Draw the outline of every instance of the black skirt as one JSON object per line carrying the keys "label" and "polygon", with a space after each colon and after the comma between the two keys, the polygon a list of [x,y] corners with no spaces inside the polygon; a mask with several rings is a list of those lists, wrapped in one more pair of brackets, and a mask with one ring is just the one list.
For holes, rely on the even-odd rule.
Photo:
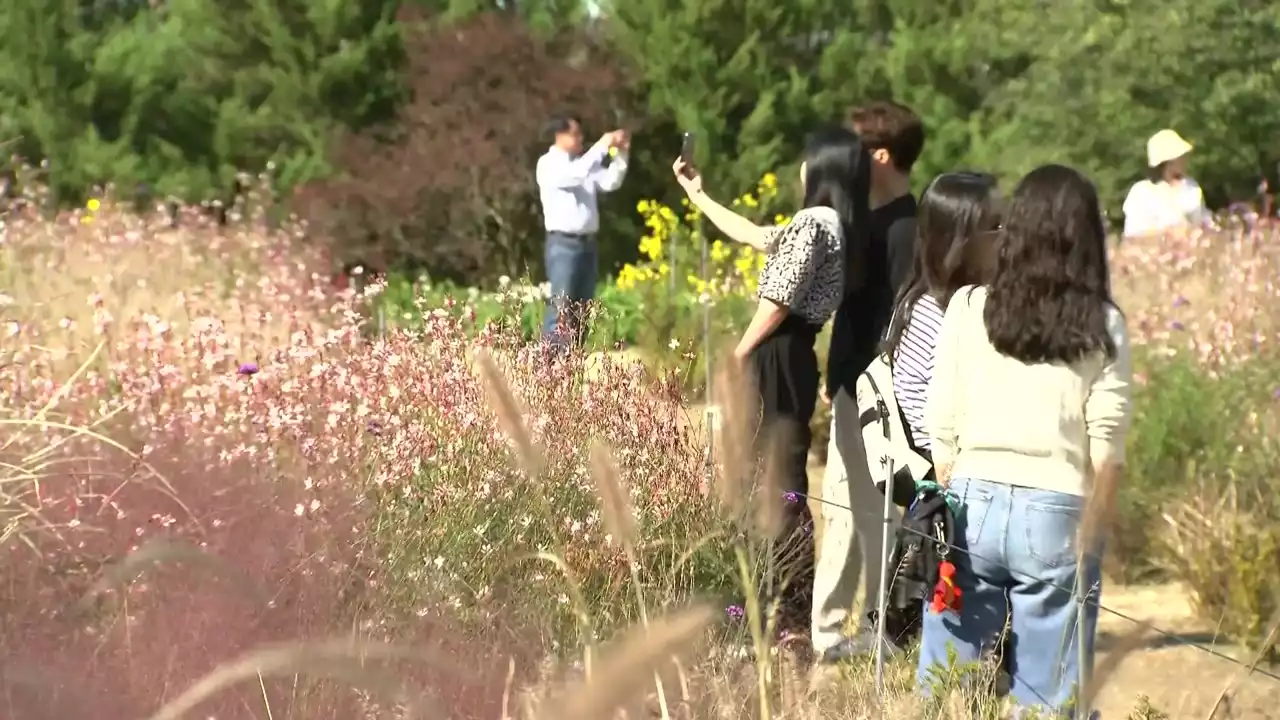
{"label": "black skirt", "polygon": [[761,405],[761,430],[756,437],[763,439],[778,431],[785,432],[788,441],[783,450],[782,476],[777,479],[786,495],[783,501],[785,521],[780,536],[774,539],[772,583],[769,591],[780,599],[780,629],[801,634],[807,630],[811,615],[814,568],[813,520],[807,503],[808,489],[807,462],[811,440],[810,424],[817,400],[819,376],[815,345],[819,328],[794,315],[788,315],[781,325],[753,350],[751,357]]}

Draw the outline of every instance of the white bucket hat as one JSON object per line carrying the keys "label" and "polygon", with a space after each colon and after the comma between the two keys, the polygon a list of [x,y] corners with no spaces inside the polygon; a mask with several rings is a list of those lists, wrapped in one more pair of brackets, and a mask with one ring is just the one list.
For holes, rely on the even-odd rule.
{"label": "white bucket hat", "polygon": [[1186,155],[1192,150],[1193,146],[1172,129],[1164,129],[1154,134],[1147,142],[1148,165],[1153,168]]}

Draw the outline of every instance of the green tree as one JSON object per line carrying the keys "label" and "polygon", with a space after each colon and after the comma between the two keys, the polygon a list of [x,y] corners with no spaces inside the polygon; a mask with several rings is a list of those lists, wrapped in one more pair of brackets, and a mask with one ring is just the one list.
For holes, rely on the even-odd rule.
{"label": "green tree", "polygon": [[[637,70],[653,123],[698,130],[704,139],[703,160],[711,185],[741,188],[764,171],[792,162],[806,130],[819,122],[837,120],[848,105],[888,96],[914,107],[927,124],[928,140],[915,177],[918,187],[938,172],[964,167],[992,171],[1010,183],[1039,163],[1064,161],[1089,173],[1097,181],[1107,206],[1117,213],[1127,187],[1143,175],[1145,138],[1162,127],[1176,127],[1198,146],[1193,170],[1213,204],[1250,197],[1261,173],[1274,171],[1279,155],[1280,117],[1267,110],[1280,90],[1280,47],[1269,41],[1280,29],[1280,6],[1260,0],[1234,4],[1223,0],[1092,0],[1053,4],[1038,0],[856,0],[852,3],[817,0],[781,4],[755,0],[635,0],[606,4],[609,36]],[[671,154],[677,139],[666,140]]]}
{"label": "green tree", "polygon": [[326,1],[286,0],[173,0],[153,9],[143,3],[62,1],[51,4],[17,0],[0,9],[0,111],[6,121],[0,131],[23,138],[21,150],[30,160],[49,160],[52,185],[66,199],[75,198],[93,185],[111,182],[123,187],[146,182],[158,191],[196,199],[224,193],[238,170],[258,171],[274,161],[285,185],[326,171],[327,140],[335,126],[359,126],[391,116],[399,93],[400,47],[394,0]]}

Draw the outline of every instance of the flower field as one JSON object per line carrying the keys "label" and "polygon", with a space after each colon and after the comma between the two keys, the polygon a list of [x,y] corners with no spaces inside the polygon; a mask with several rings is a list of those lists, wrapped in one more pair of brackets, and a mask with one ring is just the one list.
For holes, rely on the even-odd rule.
{"label": "flower field", "polygon": [[[700,598],[720,609],[706,643],[742,642],[745,622],[722,611],[741,597],[743,536],[724,519],[704,463],[704,438],[688,432],[690,368],[699,362],[700,309],[710,306],[718,334],[732,333],[745,318],[759,257],[712,243],[709,272],[673,272],[697,256],[699,218],[651,203],[639,206],[650,232],[641,242],[642,263],[625,268],[601,296],[599,344],[633,343],[651,351],[649,364],[547,360],[528,339],[539,318],[538,293],[514,285],[452,295],[409,283],[337,291],[297,226],[272,231],[252,213],[218,229],[193,208],[176,224],[159,215],[141,217],[102,197],[83,210],[45,217],[34,194],[7,211],[0,241],[0,457],[0,536],[6,556],[0,589],[3,717],[179,717],[160,710],[209,672],[224,673],[199,707],[200,718],[375,718],[388,692],[364,665],[376,660],[455,717],[521,717],[539,712],[549,657],[571,661],[623,629]],[[1280,517],[1275,442],[1280,395],[1280,234],[1240,229],[1117,248],[1114,281],[1141,354],[1139,412],[1113,549],[1120,578],[1177,578],[1191,591],[1201,611],[1242,643],[1259,643],[1280,602],[1272,574],[1280,562]],[[759,681],[707,660],[686,665],[660,697],[686,717],[747,717],[759,710],[755,688],[766,687],[776,710],[807,712],[782,673]],[[336,638],[368,644],[358,668],[320,646],[277,652],[237,677],[227,664],[261,644]],[[866,678],[853,677],[823,706],[845,718],[870,711]],[[773,218],[777,182],[768,176],[737,204]],[[373,649],[390,640],[425,651],[379,656]],[[890,682],[900,690],[909,679],[900,666]]]}

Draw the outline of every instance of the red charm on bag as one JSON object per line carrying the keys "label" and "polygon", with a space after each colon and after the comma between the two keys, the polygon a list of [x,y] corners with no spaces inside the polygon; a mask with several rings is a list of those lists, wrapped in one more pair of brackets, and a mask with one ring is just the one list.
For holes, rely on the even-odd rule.
{"label": "red charm on bag", "polygon": [[939,565],[939,579],[935,587],[930,607],[931,611],[937,614],[950,610],[958,612],[962,609],[962,590],[955,583],[956,567],[948,561],[944,560]]}

